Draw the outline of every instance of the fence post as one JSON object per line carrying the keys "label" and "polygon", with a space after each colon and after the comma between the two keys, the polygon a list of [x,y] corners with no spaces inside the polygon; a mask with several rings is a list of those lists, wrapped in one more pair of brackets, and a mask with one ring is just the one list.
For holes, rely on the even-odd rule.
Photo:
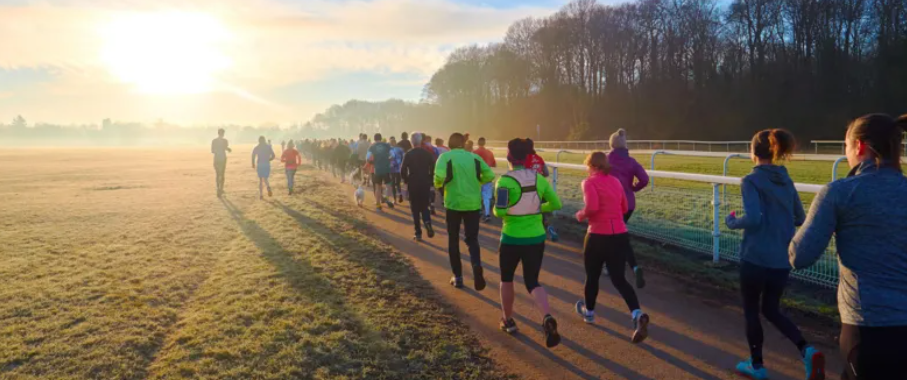
{"label": "fence post", "polygon": [[[728,175],[729,163],[730,159],[735,158],[744,158],[746,157],[742,154],[735,153],[731,154],[728,154],[724,161],[723,172],[723,176],[727,176]],[[726,189],[727,185],[725,183],[723,186],[723,191],[724,195],[723,199],[726,204],[727,201],[727,194]]]}
{"label": "fence post", "polygon": [[838,167],[840,163],[847,159],[846,155],[845,157],[841,157],[836,160],[833,165],[832,181],[834,181],[837,179]]}
{"label": "fence post", "polygon": [[720,238],[721,234],[720,230],[721,206],[719,184],[713,182],[713,199],[712,203],[713,207],[713,230],[712,234],[713,238],[713,262],[718,263],[720,259]]}

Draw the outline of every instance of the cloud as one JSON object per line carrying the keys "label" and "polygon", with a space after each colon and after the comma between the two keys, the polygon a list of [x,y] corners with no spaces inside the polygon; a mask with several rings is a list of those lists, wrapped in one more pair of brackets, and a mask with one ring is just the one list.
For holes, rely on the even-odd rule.
{"label": "cloud", "polygon": [[[292,2],[288,0],[172,0],[146,1],[97,0],[46,0],[37,5],[0,6],[0,70],[39,68],[50,73],[53,79],[29,90],[29,94],[38,98],[42,94],[60,98],[82,97],[78,103],[83,104],[94,96],[96,101],[123,102],[132,89],[121,83],[103,58],[105,42],[110,39],[108,26],[116,20],[142,14],[168,12],[204,13],[217,18],[229,32],[229,37],[217,41],[214,48],[232,61],[229,67],[217,73],[216,79],[222,83],[225,94],[252,103],[249,99],[261,100],[256,108],[267,102],[281,103],[280,99],[269,99],[269,91],[296,84],[320,80],[344,73],[406,74],[415,78],[411,82],[424,81],[443,63],[448,53],[459,46],[500,40],[510,23],[520,18],[551,14],[553,9],[522,6],[503,8],[458,3],[454,0],[309,0]],[[356,97],[355,88],[349,88],[349,98]],[[0,92],[11,90],[0,83]],[[169,25],[159,25],[164,31]]]}

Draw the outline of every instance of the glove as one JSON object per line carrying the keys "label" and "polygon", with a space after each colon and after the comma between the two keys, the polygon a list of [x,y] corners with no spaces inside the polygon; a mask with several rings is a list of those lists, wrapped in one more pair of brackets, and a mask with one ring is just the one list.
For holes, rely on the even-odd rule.
{"label": "glove", "polygon": [[727,227],[733,229],[736,224],[737,219],[736,217],[736,213],[737,212],[733,211],[726,217],[725,222]]}

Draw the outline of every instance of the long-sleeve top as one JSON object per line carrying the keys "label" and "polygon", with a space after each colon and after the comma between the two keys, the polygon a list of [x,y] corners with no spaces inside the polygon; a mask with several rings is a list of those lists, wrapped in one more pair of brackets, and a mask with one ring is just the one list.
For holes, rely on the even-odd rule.
{"label": "long-sleeve top", "polygon": [[611,170],[610,174],[618,179],[624,187],[628,203],[629,210],[635,210],[636,206],[635,193],[644,189],[649,184],[649,177],[645,169],[633,158],[629,154],[628,148],[618,148],[611,151],[608,155],[608,159],[611,166]]}
{"label": "long-sleeve top", "polygon": [[444,200],[445,208],[457,211],[476,211],[482,208],[481,186],[486,183],[492,182],[495,177],[494,173],[486,163],[476,154],[457,148],[443,154],[438,159],[435,167],[434,182],[435,188],[444,188]]}
{"label": "long-sleeve top", "polygon": [[270,165],[270,161],[274,160],[276,156],[271,145],[267,144],[259,144],[253,149],[252,154],[252,162],[253,166],[257,165]]}
{"label": "long-sleeve top", "polygon": [[791,269],[787,253],[789,244],[795,233],[796,228],[804,223],[805,213],[798,193],[784,166],[768,165],[759,165],[754,168],[752,173],[743,178],[741,188],[745,215],[739,217],[727,216],[726,225],[731,229],[743,229],[743,239],[741,245],[741,260],[763,267],[778,269]]}
{"label": "long-sleeve top", "polygon": [[300,164],[301,166],[301,157],[296,149],[290,148],[291,149],[286,149],[283,153],[281,158],[281,162],[284,162],[286,169],[291,169],[289,170],[297,169]]}
{"label": "long-sleeve top", "polygon": [[582,187],[585,205],[583,209],[577,212],[576,217],[578,221],[588,221],[588,233],[605,235],[626,234],[628,230],[623,216],[628,210],[627,199],[622,184],[612,175],[596,172],[582,182]]}
{"label": "long-sleeve top", "polygon": [[[532,245],[544,242],[547,238],[542,213],[552,212],[561,209],[562,204],[553,188],[542,175],[536,173],[536,190],[541,201],[540,214],[526,215],[521,216],[507,215],[509,209],[494,207],[494,215],[503,219],[503,223],[501,239],[501,244],[520,245]],[[496,193],[501,189],[507,189],[510,206],[514,205],[519,201],[522,194],[522,188],[519,182],[510,177],[504,176],[497,181],[496,188]],[[515,170],[522,167],[514,167]]]}
{"label": "long-sleeve top", "polygon": [[907,206],[907,178],[896,169],[888,167],[878,167],[874,161],[865,161],[852,170],[849,177],[829,184],[814,199],[805,223],[795,236],[789,250],[791,264],[797,269],[811,266],[821,258],[834,233],[837,247],[839,268],[838,305],[842,323],[860,326],[907,326]]}

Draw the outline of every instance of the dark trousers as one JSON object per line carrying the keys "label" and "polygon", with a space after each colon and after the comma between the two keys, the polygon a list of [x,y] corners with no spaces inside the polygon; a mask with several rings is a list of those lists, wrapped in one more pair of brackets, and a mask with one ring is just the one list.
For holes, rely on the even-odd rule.
{"label": "dark trousers", "polygon": [[392,189],[392,193],[394,201],[398,200],[398,195],[402,195],[401,178],[401,173],[390,173],[390,182]]}
{"label": "dark trousers", "polygon": [[424,207],[418,208],[412,203],[410,204],[414,225],[415,237],[422,237],[422,228],[423,222],[426,227],[431,226],[431,216],[430,211],[427,206],[424,205]]}
{"label": "dark trousers", "polygon": [[606,235],[594,234],[590,233],[586,235],[584,246],[584,263],[586,272],[585,293],[585,302],[588,310],[594,310],[599,289],[599,279],[602,273],[602,267],[606,266],[610,274],[610,279],[613,285],[622,296],[631,312],[640,308],[639,302],[634,290],[625,277],[624,268],[627,256],[632,250],[628,234]]}
{"label": "dark trousers", "polygon": [[538,280],[542,263],[545,246],[544,242],[531,245],[521,245],[501,244],[499,250],[499,265],[501,272],[501,282],[513,282],[515,273],[518,265],[522,262],[523,274],[524,282],[528,292],[532,292],[536,288],[541,287]]}
{"label": "dark trousers", "polygon": [[907,326],[877,327],[858,326],[842,324],[841,334],[839,340],[842,353],[846,361],[843,380],[907,380],[907,368],[904,364],[907,351]]}
{"label": "dark trousers", "polygon": [[459,235],[461,223],[465,226],[466,243],[469,250],[470,260],[473,266],[481,266],[480,247],[478,241],[480,214],[480,210],[470,211],[460,211],[448,209],[446,213],[447,230],[449,237],[449,257],[453,274],[457,277],[462,277],[462,269],[460,260],[460,239]]}
{"label": "dark trousers", "polygon": [[[631,249],[628,253],[627,258],[627,262],[628,266],[632,269],[638,266],[636,258],[634,253]],[[624,215],[624,219],[625,223],[629,221],[633,214],[634,210],[630,210],[625,214]]]}
{"label": "dark trousers", "polygon": [[222,161],[215,161],[214,166],[216,173],[216,182],[217,190],[222,191],[224,187],[225,178],[226,160]]}
{"label": "dark trousers", "polygon": [[784,335],[800,348],[807,344],[797,326],[780,312],[780,302],[791,270],[783,269],[766,268],[743,261],[740,271],[741,291],[743,299],[744,313],[746,321],[746,333],[752,359],[756,363],[762,363],[762,350],[764,338],[760,317],[760,313]]}

